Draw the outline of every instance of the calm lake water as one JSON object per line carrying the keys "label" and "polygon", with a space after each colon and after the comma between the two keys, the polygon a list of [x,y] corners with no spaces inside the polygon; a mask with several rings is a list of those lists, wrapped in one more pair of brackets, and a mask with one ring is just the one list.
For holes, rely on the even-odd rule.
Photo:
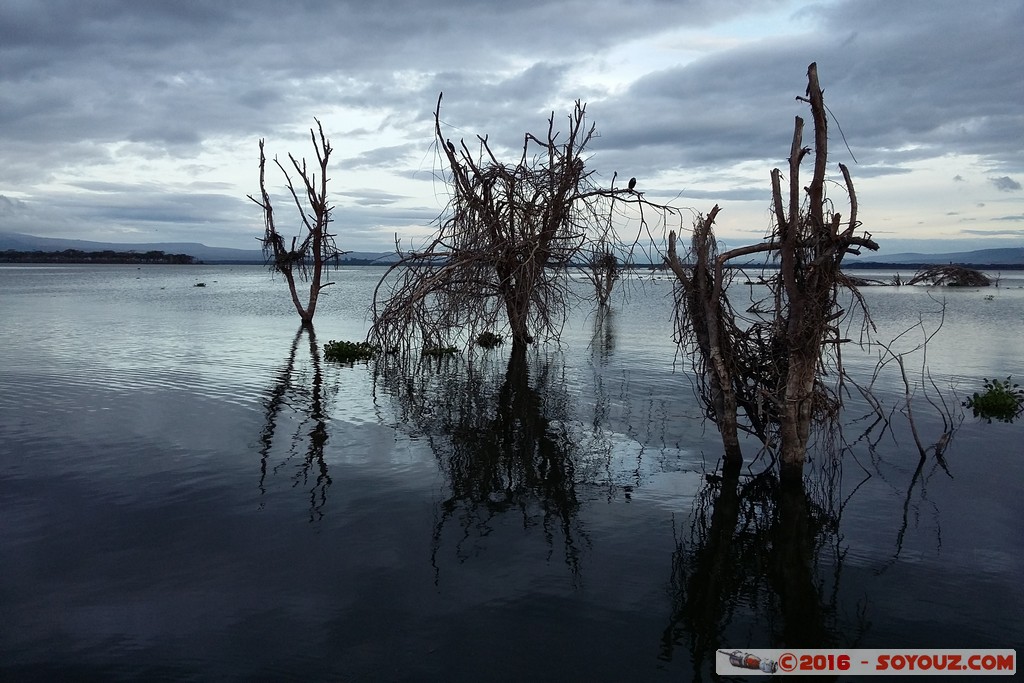
{"label": "calm lake water", "polygon": [[[672,341],[671,282],[657,278],[619,288],[609,317],[573,310],[561,345],[541,345],[530,353],[528,374],[507,373],[506,352],[436,363],[402,374],[376,374],[370,365],[343,366],[322,361],[323,342],[364,337],[369,301],[381,268],[339,270],[318,311],[315,338],[300,332],[283,283],[258,267],[0,266],[0,680],[710,680],[716,650],[766,647],[1009,648],[1024,642],[1023,426],[964,418],[939,463],[930,453],[922,468],[903,413],[903,381],[890,365],[874,385],[891,414],[890,429],[861,434],[872,422],[857,391],[851,391],[838,461],[822,448],[813,452],[804,496],[795,508],[758,490],[764,480],[745,476],[738,492],[720,492],[709,478],[722,449],[716,432],[700,418],[688,372]],[[954,409],[988,377],[1024,378],[1024,278],[1004,275],[998,289],[867,288],[862,291],[884,342],[918,322],[934,331],[945,298],[945,324],[926,349],[931,378]],[[906,356],[918,428],[926,446],[942,433],[935,388],[921,382],[922,352]],[[867,383],[878,352],[850,346],[843,353],[853,376]],[[918,329],[893,346],[908,352],[923,339]]]}

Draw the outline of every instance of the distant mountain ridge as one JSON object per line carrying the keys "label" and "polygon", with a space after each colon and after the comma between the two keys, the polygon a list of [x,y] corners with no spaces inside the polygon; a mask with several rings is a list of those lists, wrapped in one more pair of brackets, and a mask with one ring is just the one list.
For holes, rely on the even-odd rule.
{"label": "distant mountain ridge", "polygon": [[1024,265],[1024,247],[1008,248],[984,249],[964,252],[958,252],[935,254],[913,253],[902,253],[882,256],[868,253],[864,253],[855,261],[881,263],[924,264],[945,264],[950,263],[972,265]]}
{"label": "distant mountain ridge", "polygon": [[[204,262],[238,262],[261,263],[265,260],[261,250],[255,249],[251,250],[217,247],[210,247],[200,243],[111,243],[72,239],[40,237],[18,233],[0,232],[0,251],[8,250],[29,251],[62,251],[68,249],[75,249],[83,251],[102,251],[107,250],[123,252],[134,251],[138,252],[161,251],[170,254],[188,254]],[[395,261],[394,253],[362,252],[352,252],[343,256],[342,261],[379,261],[383,264]]]}

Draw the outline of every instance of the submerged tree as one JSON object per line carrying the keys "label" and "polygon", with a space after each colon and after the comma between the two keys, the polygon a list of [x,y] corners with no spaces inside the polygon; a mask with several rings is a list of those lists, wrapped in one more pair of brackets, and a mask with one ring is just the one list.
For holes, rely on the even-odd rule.
{"label": "submerged tree", "polygon": [[[809,66],[806,96],[796,98],[810,105],[814,125],[813,170],[810,182],[804,187],[800,177],[801,164],[812,149],[803,145],[803,118],[796,117],[789,162],[788,191],[784,195],[780,169],[771,171],[774,225],[768,238],[761,243],[718,253],[713,226],[719,207],[696,219],[689,263],[678,253],[675,232],[670,233],[666,261],[678,279],[677,334],[680,342],[692,348],[698,372],[700,398],[723,435],[726,468],[738,468],[742,461],[738,432],[745,430],[779,451],[784,476],[801,475],[813,423],[826,423],[837,414],[839,396],[822,381],[828,370],[836,377],[842,374],[839,346],[849,340],[841,338],[839,322],[847,313],[839,300],[841,290],[852,292],[853,302],[862,303],[855,289],[839,268],[846,253],[859,254],[859,248],[878,249],[869,234],[857,235],[857,199],[848,169],[839,163],[850,210],[845,221],[825,192],[828,144],[826,110],[814,63]],[[770,295],[753,307],[755,317],[740,319],[729,302],[729,261],[754,254],[766,254],[779,261],[777,273],[765,279]]]}
{"label": "submerged tree", "polygon": [[[310,129],[310,133],[319,168],[319,178],[315,170],[308,170],[305,158],[300,161],[289,154],[291,165],[304,184],[301,197],[285,167],[275,157],[274,162],[282,172],[300,218],[300,234],[291,238],[289,245],[278,229],[265,177],[266,161],[263,138],[259,141],[260,159],[260,184],[261,200],[249,195],[250,199],[262,208],[265,222],[265,232],[261,241],[264,254],[271,269],[282,274],[287,281],[293,303],[304,325],[311,326],[321,290],[333,283],[324,281],[328,265],[345,253],[338,249],[333,235],[328,231],[332,208],[327,199],[327,169],[332,148],[318,119],[317,130]],[[306,304],[302,303],[297,290],[296,280],[309,284],[309,292]]]}
{"label": "submerged tree", "polygon": [[908,285],[927,284],[938,286],[965,287],[983,287],[991,285],[991,281],[985,274],[978,270],[954,264],[936,265],[923,267],[911,278]]}
{"label": "submerged tree", "polygon": [[557,338],[573,295],[566,272],[571,264],[590,261],[597,242],[591,235],[596,226],[607,224],[608,200],[651,206],[640,194],[627,189],[597,188],[586,166],[586,149],[595,134],[595,126],[586,122],[586,106],[578,101],[568,119],[567,136],[557,130],[553,113],[544,135],[525,134],[520,155],[513,163],[501,162],[486,136],[478,136],[479,149],[475,154],[463,139],[458,146],[442,137],[439,97],[434,114],[436,141],[450,175],[451,198],[434,239],[423,249],[406,253],[381,280],[374,295],[371,341],[385,348],[404,350],[417,343],[433,347],[445,347],[495,329],[508,329],[514,354],[523,351],[535,336]]}
{"label": "submerged tree", "polygon": [[611,247],[607,244],[595,250],[584,267],[584,274],[594,287],[599,308],[604,309],[608,306],[612,290],[615,283],[619,278],[619,261]]}

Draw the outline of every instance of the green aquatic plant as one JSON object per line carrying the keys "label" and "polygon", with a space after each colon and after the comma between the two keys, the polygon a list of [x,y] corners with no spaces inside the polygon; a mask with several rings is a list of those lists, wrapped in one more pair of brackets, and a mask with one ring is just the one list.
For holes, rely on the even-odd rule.
{"label": "green aquatic plant", "polygon": [[489,331],[486,331],[479,334],[475,340],[477,345],[486,349],[491,349],[503,344],[504,340],[502,336]]}
{"label": "green aquatic plant", "polygon": [[984,378],[984,393],[975,392],[972,397],[965,400],[963,405],[972,409],[974,416],[984,418],[989,424],[994,419],[998,421],[1010,423],[1024,412],[1024,388],[1012,383],[1012,379],[1008,376],[1005,381]]}
{"label": "green aquatic plant", "polygon": [[326,360],[347,363],[364,360],[369,360],[376,356],[379,349],[365,341],[356,342],[348,341],[338,341],[332,340],[324,345],[325,356]]}
{"label": "green aquatic plant", "polygon": [[432,347],[424,348],[420,354],[424,357],[436,357],[438,358],[453,355],[458,353],[458,348],[449,346],[450,347]]}

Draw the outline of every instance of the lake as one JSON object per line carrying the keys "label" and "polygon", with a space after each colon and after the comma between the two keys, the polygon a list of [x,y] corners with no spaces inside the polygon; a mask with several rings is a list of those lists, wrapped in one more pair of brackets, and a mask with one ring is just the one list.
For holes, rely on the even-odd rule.
{"label": "lake", "polygon": [[[694,399],[689,367],[672,342],[672,281],[656,276],[619,285],[606,317],[582,306],[572,311],[560,344],[539,344],[530,351],[528,373],[512,376],[502,349],[386,373],[368,363],[346,366],[323,361],[321,346],[332,339],[362,339],[379,268],[342,268],[320,300],[314,337],[300,331],[284,283],[262,268],[246,266],[0,266],[0,511],[0,679],[13,680],[710,680],[715,650],[776,647],[1009,648],[1024,642],[1023,426],[964,417],[940,459],[920,459],[905,416],[904,383],[892,363],[879,374],[873,389],[889,412],[890,429],[875,425],[859,392],[851,389],[839,446],[811,451],[805,489],[795,504],[764,493],[766,460],[747,442],[748,467],[737,491],[715,483],[721,442]],[[905,356],[915,421],[925,447],[942,434],[941,414],[927,399],[945,398],[953,411],[989,377],[1024,379],[1024,274],[1017,272],[990,289],[863,288],[879,340],[888,342],[920,320],[927,332],[944,323],[926,349]],[[843,357],[854,380],[869,381],[879,349],[847,345]],[[892,346],[908,353],[924,339],[918,328]]]}

